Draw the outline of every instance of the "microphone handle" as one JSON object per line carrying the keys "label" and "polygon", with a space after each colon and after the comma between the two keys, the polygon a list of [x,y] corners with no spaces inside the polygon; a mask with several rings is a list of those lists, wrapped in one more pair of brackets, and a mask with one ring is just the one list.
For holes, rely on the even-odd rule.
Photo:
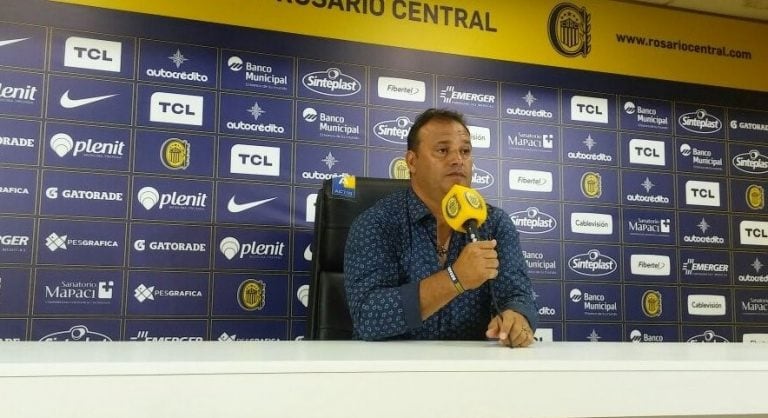
{"label": "microphone handle", "polygon": [[[479,239],[478,224],[475,219],[469,219],[463,225],[466,231],[467,236],[471,242],[477,242]],[[500,315],[501,311],[494,291],[491,285],[490,290],[492,304],[496,314]]]}
{"label": "microphone handle", "polygon": [[479,236],[478,227],[477,221],[474,219],[470,219],[465,222],[464,227],[467,232],[467,236],[471,242],[475,242],[479,240]]}

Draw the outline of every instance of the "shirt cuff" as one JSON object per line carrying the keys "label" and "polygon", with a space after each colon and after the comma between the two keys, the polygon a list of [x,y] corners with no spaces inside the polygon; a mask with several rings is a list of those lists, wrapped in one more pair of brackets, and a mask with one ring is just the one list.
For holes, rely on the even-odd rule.
{"label": "shirt cuff", "polygon": [[502,310],[510,309],[519,313],[527,319],[532,330],[535,332],[538,326],[538,313],[535,308],[528,305],[521,304],[511,303]]}
{"label": "shirt cuff", "polygon": [[419,297],[419,282],[412,282],[404,284],[399,287],[400,295],[403,306],[406,324],[409,329],[414,329],[419,328],[422,324]]}

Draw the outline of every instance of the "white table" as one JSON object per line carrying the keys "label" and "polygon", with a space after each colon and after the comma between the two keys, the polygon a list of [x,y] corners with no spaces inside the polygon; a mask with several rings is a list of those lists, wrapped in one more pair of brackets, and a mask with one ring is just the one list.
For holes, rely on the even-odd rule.
{"label": "white table", "polygon": [[0,344],[0,417],[185,417],[189,418],[290,417],[398,417],[516,417],[713,415],[755,414],[768,412],[768,347],[761,344],[696,344],[674,343],[653,344],[568,342],[540,343],[525,349],[508,349],[491,342],[383,342],[286,341],[282,342],[121,343],[48,343],[28,342]]}

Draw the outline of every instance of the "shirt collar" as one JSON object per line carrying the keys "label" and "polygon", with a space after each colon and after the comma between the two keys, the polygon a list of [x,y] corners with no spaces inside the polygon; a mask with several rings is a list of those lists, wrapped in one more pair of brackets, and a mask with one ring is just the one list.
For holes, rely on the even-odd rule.
{"label": "shirt collar", "polygon": [[415,193],[412,187],[409,187],[407,196],[408,198],[408,209],[410,218],[412,223],[417,223],[422,222],[425,218],[430,217],[434,218],[432,214],[428,208],[422,200]]}

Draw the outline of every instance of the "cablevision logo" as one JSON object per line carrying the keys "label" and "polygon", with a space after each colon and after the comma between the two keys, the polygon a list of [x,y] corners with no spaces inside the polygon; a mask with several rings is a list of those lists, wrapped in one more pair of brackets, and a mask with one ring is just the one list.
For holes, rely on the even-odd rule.
{"label": "cablevision logo", "polygon": [[584,6],[580,8],[570,3],[559,3],[551,12],[548,21],[548,29],[550,42],[555,50],[566,57],[587,56],[591,50],[591,15]]}

